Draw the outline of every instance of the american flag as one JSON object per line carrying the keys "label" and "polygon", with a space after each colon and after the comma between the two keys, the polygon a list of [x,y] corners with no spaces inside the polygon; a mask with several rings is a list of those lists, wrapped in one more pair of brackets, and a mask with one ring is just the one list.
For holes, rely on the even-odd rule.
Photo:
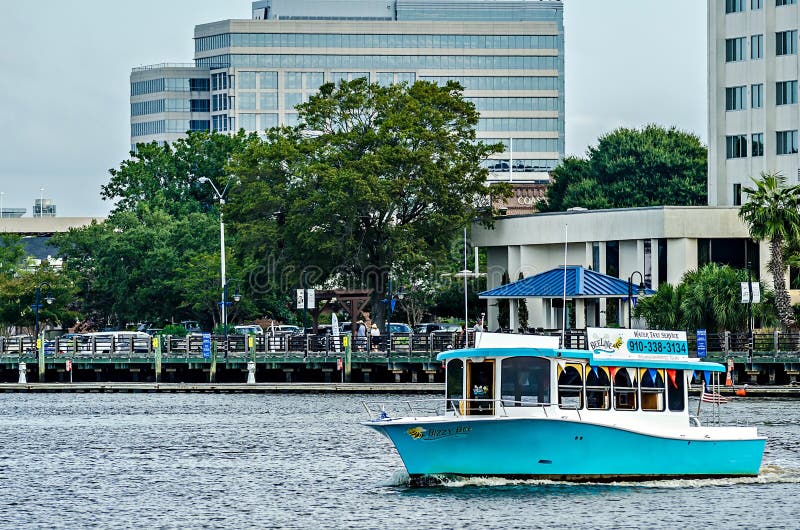
{"label": "american flag", "polygon": [[702,402],[711,403],[717,403],[719,404],[728,402],[730,399],[718,393],[711,392],[707,392],[705,386],[704,386],[702,390],[701,399]]}

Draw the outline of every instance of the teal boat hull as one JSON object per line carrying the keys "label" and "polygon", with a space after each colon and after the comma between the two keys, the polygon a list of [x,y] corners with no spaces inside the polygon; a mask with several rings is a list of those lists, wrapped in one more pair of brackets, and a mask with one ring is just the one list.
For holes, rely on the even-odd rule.
{"label": "teal boat hull", "polygon": [[413,482],[425,477],[441,475],[474,476],[493,476],[575,481],[647,480],[668,478],[758,476],[766,441],[763,437],[732,440],[701,436],[697,439],[664,437],[621,428],[579,421],[527,418],[494,418],[490,419],[432,422],[419,422],[387,420],[364,422],[370,427],[386,435],[394,444]]}

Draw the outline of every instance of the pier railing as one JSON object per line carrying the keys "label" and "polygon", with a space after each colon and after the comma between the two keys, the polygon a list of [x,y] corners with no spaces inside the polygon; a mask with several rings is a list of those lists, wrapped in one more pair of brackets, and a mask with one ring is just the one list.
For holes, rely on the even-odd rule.
{"label": "pier railing", "polygon": [[[469,329],[465,335],[458,332],[434,332],[429,334],[399,333],[378,336],[354,337],[347,335],[300,335],[281,333],[252,336],[234,335],[210,337],[217,357],[244,357],[255,354],[260,358],[277,358],[296,357],[307,358],[341,356],[345,350],[344,338],[349,336],[354,357],[362,358],[409,357],[435,357],[439,352],[474,345],[474,332]],[[113,336],[91,335],[49,339],[43,345],[45,357],[134,358],[153,358],[158,347],[162,356],[172,358],[196,358],[208,355],[208,342],[205,347],[202,335],[194,334],[187,337],[133,337],[117,338]],[[754,332],[753,360],[766,359],[800,362],[800,333],[768,332]],[[709,358],[740,358],[748,355],[748,332],[734,332],[710,333],[707,337],[707,350]],[[0,357],[24,357],[35,356],[37,351],[36,342],[32,336],[0,337]],[[586,335],[584,330],[569,330],[564,334],[562,346],[567,349],[582,349],[586,347]],[[690,355],[696,355],[696,334],[688,333]],[[561,330],[539,330],[537,334],[561,336]]]}

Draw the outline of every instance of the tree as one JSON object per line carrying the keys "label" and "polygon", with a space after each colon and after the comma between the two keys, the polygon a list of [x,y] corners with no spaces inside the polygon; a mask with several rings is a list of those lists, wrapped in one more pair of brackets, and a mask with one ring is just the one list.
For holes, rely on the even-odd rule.
{"label": "tree", "polygon": [[[528,320],[529,316],[526,299],[523,298],[518,300],[518,317],[519,327],[523,333],[528,331]],[[520,271],[518,280],[524,279],[524,275]]]}
{"label": "tree", "polygon": [[0,235],[0,277],[5,277],[10,278],[18,271],[23,264],[25,259],[25,250],[21,241],[21,237],[14,234],[4,233]]}
{"label": "tree", "polygon": [[707,205],[707,151],[697,136],[673,128],[667,129],[654,125],[649,125],[641,130],[622,128],[600,137],[597,147],[588,148],[587,158],[568,157],[552,172],[552,182],[547,191],[546,201],[539,205],[539,210],[545,212],[565,211],[572,207],[584,207],[590,209],[636,207],[663,205]]}
{"label": "tree", "polygon": [[[639,298],[633,313],[636,317],[644,317],[649,327],[657,329],[682,329],[686,330],[703,329],[714,332],[741,330],[747,328],[747,305],[741,303],[741,282],[746,281],[747,275],[746,270],[736,269],[729,266],[710,263],[697,270],[686,272],[677,288],[667,283],[661,285],[655,295]],[[770,325],[778,321],[770,303],[773,298],[773,292],[765,290],[762,294],[762,304],[753,304],[753,315],[764,325]]]}
{"label": "tree", "polygon": [[[510,301],[507,299],[498,299],[495,305],[498,307],[498,315],[497,317],[498,325],[501,330],[508,329],[510,326]],[[500,285],[506,285],[510,283],[510,278],[506,270],[503,274]]]}
{"label": "tree", "polygon": [[131,158],[122,162],[119,169],[109,169],[111,177],[108,184],[101,186],[101,198],[116,202],[112,212],[134,210],[143,202],[147,202],[151,207],[160,209],[172,215],[210,210],[216,203],[211,187],[197,185],[198,178],[206,177],[224,186],[227,182],[227,165],[232,155],[243,147],[248,137],[241,131],[234,136],[212,132],[195,131],[171,144],[152,142],[148,144],[137,144],[137,152],[131,152]]}
{"label": "tree", "polygon": [[[233,168],[243,181],[232,195],[231,216],[238,230],[248,230],[248,244],[252,250],[277,248],[276,253],[294,268],[297,283],[310,271],[317,285],[331,285],[373,289],[372,314],[382,324],[385,308],[379,301],[387,296],[389,273],[395,269],[412,270],[442,260],[454,235],[478,215],[489,221],[493,213],[490,200],[475,202],[486,197],[506,198],[510,192],[507,185],[487,185],[487,171],[480,162],[501,149],[500,145],[488,146],[475,141],[478,114],[474,106],[463,98],[460,85],[451,82],[441,87],[427,81],[383,87],[360,80],[323,85],[317,95],[298,107],[300,126],[268,132],[267,144],[253,142],[237,157]],[[263,196],[272,212],[262,212],[247,205],[250,195]]]}
{"label": "tree", "polygon": [[747,196],[747,201],[742,205],[738,216],[749,225],[751,237],[756,240],[770,240],[770,257],[768,266],[773,278],[773,287],[775,294],[777,313],[782,324],[787,330],[797,326],[786,285],[785,274],[786,267],[783,256],[784,246],[788,241],[797,241],[800,233],[800,185],[789,186],[781,174],[764,172],[759,179],[752,179],[755,187],[748,187],[743,190]]}

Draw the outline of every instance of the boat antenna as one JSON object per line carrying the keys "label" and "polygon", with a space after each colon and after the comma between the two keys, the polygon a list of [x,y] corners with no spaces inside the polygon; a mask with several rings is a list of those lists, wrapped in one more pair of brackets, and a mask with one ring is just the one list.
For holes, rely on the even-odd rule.
{"label": "boat antenna", "polygon": [[568,231],[568,225],[565,223],[565,234],[564,257],[563,291],[562,306],[562,324],[561,347],[565,349],[566,310],[566,300],[567,278],[567,253]]}

